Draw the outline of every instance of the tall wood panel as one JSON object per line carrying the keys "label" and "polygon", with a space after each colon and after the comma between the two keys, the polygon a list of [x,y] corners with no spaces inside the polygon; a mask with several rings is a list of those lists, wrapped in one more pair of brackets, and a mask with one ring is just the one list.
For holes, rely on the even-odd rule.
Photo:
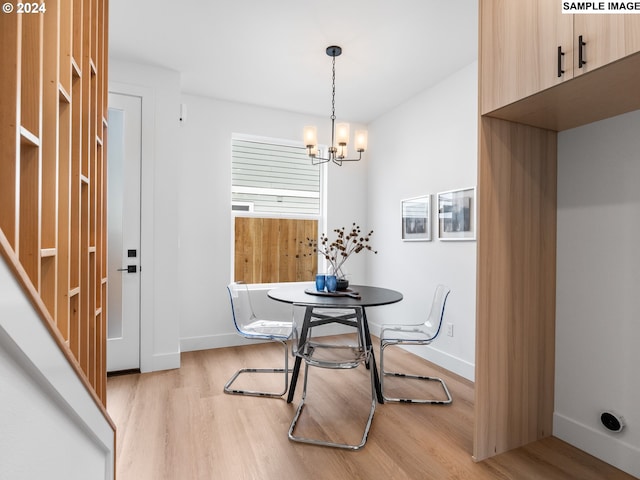
{"label": "tall wood panel", "polygon": [[474,457],[479,460],[551,435],[552,429],[555,341],[556,193],[556,133],[483,116],[480,122],[480,151],[478,169],[478,279],[476,342],[476,408]]}
{"label": "tall wood panel", "polygon": [[0,16],[0,44],[4,47],[0,60],[0,153],[0,252],[15,269],[20,281],[26,285],[31,284],[40,297],[33,300],[46,325],[106,416],[106,315],[103,307],[107,291],[106,258],[106,162],[107,40],[108,0],[48,0],[45,5],[46,11],[28,14],[4,13]]}

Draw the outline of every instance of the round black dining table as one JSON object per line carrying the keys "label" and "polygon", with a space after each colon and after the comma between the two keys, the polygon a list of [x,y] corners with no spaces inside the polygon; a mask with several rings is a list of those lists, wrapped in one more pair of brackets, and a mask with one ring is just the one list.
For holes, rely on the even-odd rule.
{"label": "round black dining table", "polygon": [[[403,296],[400,292],[385,288],[360,285],[351,285],[347,291],[331,294],[324,292],[316,292],[314,284],[298,284],[274,288],[267,293],[268,297],[274,300],[291,304],[307,304],[309,308],[326,306],[353,307],[362,307],[362,312],[366,347],[371,347],[372,343],[366,315],[365,307],[381,306],[396,303],[402,300]],[[287,399],[287,403],[292,403],[302,358],[296,357]],[[378,402],[383,403],[382,395],[375,358],[372,348],[370,367],[374,369],[375,386]]]}

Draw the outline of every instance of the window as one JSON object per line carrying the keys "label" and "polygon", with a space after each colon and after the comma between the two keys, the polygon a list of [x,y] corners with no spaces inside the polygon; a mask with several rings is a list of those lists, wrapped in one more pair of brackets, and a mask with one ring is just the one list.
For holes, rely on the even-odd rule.
{"label": "window", "polygon": [[232,209],[250,211],[257,213],[320,215],[320,168],[311,164],[304,146],[277,140],[259,139],[235,135],[232,139]]}
{"label": "window", "polygon": [[317,238],[321,214],[322,166],[313,165],[307,155],[306,148],[299,143],[237,135],[232,136],[232,174],[231,185],[234,228],[233,254],[234,264],[233,280],[249,283],[268,283],[310,281],[314,279],[317,268],[317,255],[309,253],[307,238]]}

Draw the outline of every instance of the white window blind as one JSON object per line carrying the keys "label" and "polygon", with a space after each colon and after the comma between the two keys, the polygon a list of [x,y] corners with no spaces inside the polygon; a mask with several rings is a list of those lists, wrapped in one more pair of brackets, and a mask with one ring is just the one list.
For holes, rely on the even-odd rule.
{"label": "white window blind", "polygon": [[258,213],[297,214],[320,215],[320,167],[312,165],[303,146],[288,145],[277,141],[254,140],[234,137],[232,141],[232,205],[252,205],[252,211]]}

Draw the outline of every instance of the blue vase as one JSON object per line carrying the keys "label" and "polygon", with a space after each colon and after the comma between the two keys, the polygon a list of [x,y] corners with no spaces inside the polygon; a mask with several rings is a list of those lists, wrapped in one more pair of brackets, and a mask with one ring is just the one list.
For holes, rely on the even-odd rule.
{"label": "blue vase", "polygon": [[327,275],[325,280],[326,286],[328,292],[335,292],[337,289],[337,277],[334,275]]}

